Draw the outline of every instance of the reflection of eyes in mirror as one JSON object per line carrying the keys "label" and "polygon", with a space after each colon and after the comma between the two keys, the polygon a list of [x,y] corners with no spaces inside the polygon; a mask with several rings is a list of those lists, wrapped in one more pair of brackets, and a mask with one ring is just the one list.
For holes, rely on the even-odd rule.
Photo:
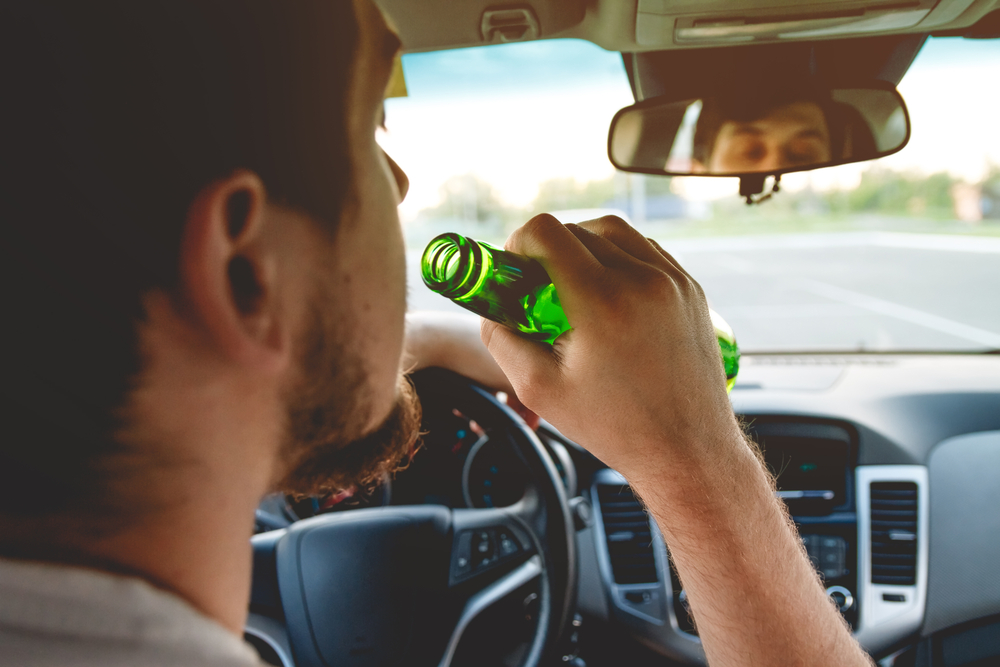
{"label": "reflection of eyes in mirror", "polygon": [[795,102],[768,111],[763,117],[750,121],[724,120],[713,137],[709,138],[708,165],[693,159],[691,168],[693,172],[728,173],[767,172],[831,161],[830,132],[824,112],[817,103],[809,102]]}

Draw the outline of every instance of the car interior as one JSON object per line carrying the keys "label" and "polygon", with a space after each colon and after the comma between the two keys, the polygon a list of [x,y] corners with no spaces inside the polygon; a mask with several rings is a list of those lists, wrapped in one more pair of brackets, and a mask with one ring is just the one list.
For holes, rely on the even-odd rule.
{"label": "car interior", "polygon": [[[706,665],[696,623],[659,529],[622,477],[544,421],[534,430],[498,395],[448,370],[427,368],[412,377],[424,407],[423,445],[409,467],[376,488],[321,498],[266,497],[258,508],[253,590],[245,636],[270,665],[318,665],[633,666]],[[955,351],[927,346],[899,350],[745,349],[730,401],[763,455],[829,596],[859,642],[881,667],[1000,665],[1000,330],[948,325],[979,344]],[[713,0],[530,0],[508,4],[489,0],[378,0],[408,54],[480,49],[539,40],[580,39],[619,55],[633,100],[607,122],[607,158],[620,171],[657,177],[739,178],[739,197],[760,214],[782,197],[781,176],[891,156],[928,128],[917,126],[897,88],[929,39],[1000,40],[1000,0],[782,0],[768,4]],[[784,161],[730,167],[717,155],[730,121],[723,110],[707,148],[698,142],[714,109],[745,106],[771,96],[786,108],[815,103],[830,130],[815,150],[815,131]],[[815,283],[813,292],[942,331],[944,319]],[[1000,313],[996,270],[981,273],[979,309]],[[996,238],[968,244],[996,267]],[[1000,71],[982,84],[996,93]],[[826,252],[820,240],[809,252]]]}

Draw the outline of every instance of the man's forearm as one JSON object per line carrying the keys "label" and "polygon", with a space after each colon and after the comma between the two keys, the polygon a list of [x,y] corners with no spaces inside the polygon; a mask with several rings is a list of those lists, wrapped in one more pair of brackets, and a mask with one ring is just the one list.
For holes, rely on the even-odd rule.
{"label": "man's forearm", "polygon": [[444,367],[459,373],[495,390],[514,393],[510,383],[483,344],[480,335],[480,318],[472,314],[428,312],[414,312],[407,315],[404,357],[404,371],[413,371],[432,366]]}
{"label": "man's forearm", "polygon": [[643,499],[662,531],[683,584],[709,660],[714,667],[725,665],[814,665],[859,666],[872,664],[851,636],[839,614],[827,598],[785,510],[774,495],[769,476],[750,447],[741,441],[737,446],[712,448],[725,453],[710,462],[685,461],[680,471],[675,463],[670,471],[631,480],[633,490]]}
{"label": "man's forearm", "polygon": [[565,225],[543,214],[512,233],[505,248],[538,259],[553,280],[572,328],[548,347],[526,340],[492,322],[483,322],[483,339],[526,405],[627,478],[649,507],[664,533],[690,600],[711,665],[813,665],[860,666],[870,664],[826,596],[759,460],[743,438],[725,390],[723,365],[705,296],[697,282],[665,251],[619,219],[608,216],[578,225]]}

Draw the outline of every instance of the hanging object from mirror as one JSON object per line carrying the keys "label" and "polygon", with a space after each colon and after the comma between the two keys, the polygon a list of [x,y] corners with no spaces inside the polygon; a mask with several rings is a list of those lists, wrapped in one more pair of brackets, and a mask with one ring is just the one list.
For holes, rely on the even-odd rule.
{"label": "hanging object from mirror", "polygon": [[[740,176],[771,176],[880,158],[901,150],[910,137],[910,120],[902,98],[893,86],[882,81],[847,87],[825,87],[812,82],[767,81],[742,84],[690,94],[654,97],[618,111],[611,124],[608,142],[609,157],[616,168],[630,172],[659,175]],[[755,181],[764,179],[749,178],[746,186]]]}
{"label": "hanging object from mirror", "polygon": [[745,202],[748,206],[762,203],[770,199],[780,191],[781,174],[774,175],[770,191],[763,195],[767,175],[763,174],[754,174],[750,175],[740,176],[739,193],[740,197],[744,198]]}

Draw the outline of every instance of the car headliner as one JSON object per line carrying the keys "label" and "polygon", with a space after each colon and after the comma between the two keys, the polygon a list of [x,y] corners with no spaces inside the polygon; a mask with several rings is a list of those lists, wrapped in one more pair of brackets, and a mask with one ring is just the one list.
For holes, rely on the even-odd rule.
{"label": "car headliner", "polygon": [[[826,0],[776,0],[764,8],[742,0],[531,0],[527,2],[501,3],[489,0],[376,0],[400,33],[406,52],[440,50],[493,43],[484,36],[484,11],[525,8],[537,21],[537,38],[581,38],[607,49],[624,53],[684,48],[730,46],[739,43],[814,41],[849,37],[940,33],[959,34],[993,12],[1000,12],[1000,0],[918,0],[904,5],[893,0],[860,1]],[[684,42],[678,38],[680,27],[722,28],[714,38],[711,30],[696,41]],[[768,35],[767,25],[789,25],[792,21],[800,25],[795,31]],[[758,39],[747,41],[747,34],[758,34]],[[993,23],[996,15],[987,19]]]}

